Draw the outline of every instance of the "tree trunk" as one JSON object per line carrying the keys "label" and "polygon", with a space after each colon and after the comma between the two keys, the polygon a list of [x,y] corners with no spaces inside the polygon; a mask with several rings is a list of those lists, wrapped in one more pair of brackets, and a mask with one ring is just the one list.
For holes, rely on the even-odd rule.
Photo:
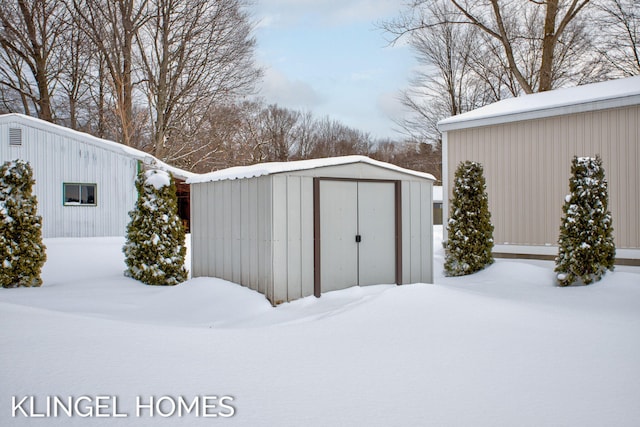
{"label": "tree trunk", "polygon": [[546,3],[546,11],[544,25],[544,31],[542,49],[542,58],[539,73],[539,84],[538,91],[541,92],[551,90],[553,83],[553,73],[554,53],[556,42],[556,19],[558,11],[558,0],[548,0]]}
{"label": "tree trunk", "polygon": [[121,118],[122,122],[122,139],[121,143],[128,146],[133,146],[133,108],[132,65],[132,48],[134,33],[134,25],[131,20],[132,8],[132,1],[120,1],[123,30],[123,44],[122,49],[123,61],[122,92],[122,104],[123,109]]}
{"label": "tree trunk", "polygon": [[[42,1],[35,5],[23,0],[19,0],[18,3],[28,38],[30,46],[24,46],[28,51],[21,54],[26,60],[36,81],[36,85],[38,89],[38,93],[35,97],[35,102],[37,106],[39,118],[53,123],[53,118],[51,107],[49,84],[47,69],[48,56],[52,47],[48,39],[49,37],[54,38],[58,36],[58,29],[48,25],[48,20],[55,18],[47,16],[46,3]],[[35,22],[38,17],[34,7],[42,8],[40,18],[43,22]],[[30,7],[34,8],[32,11]]]}
{"label": "tree trunk", "polygon": [[46,61],[47,63],[46,57],[40,56],[36,58],[36,69],[34,73],[36,79],[39,95],[37,102],[38,108],[38,115],[40,119],[53,122],[53,117],[51,109],[49,86],[48,80],[46,76]]}

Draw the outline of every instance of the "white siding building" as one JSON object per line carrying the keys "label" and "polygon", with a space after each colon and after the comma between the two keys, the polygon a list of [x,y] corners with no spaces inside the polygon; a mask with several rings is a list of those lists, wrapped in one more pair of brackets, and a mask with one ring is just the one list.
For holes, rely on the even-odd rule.
{"label": "white siding building", "polygon": [[124,236],[129,220],[128,213],[134,207],[137,196],[135,181],[138,172],[143,163],[169,171],[177,177],[185,179],[194,175],[168,166],[145,153],[122,145],[21,114],[0,115],[0,162],[21,159],[29,162],[33,170],[35,182],[34,191],[38,200],[38,212],[43,218],[43,237],[71,237]]}
{"label": "white siding building", "polygon": [[434,179],[431,175],[408,170],[360,156],[348,156],[336,158],[265,164],[227,169],[187,180],[191,185],[192,275],[217,277],[241,284],[264,294],[273,305],[356,285],[386,284],[431,283],[433,279],[432,252],[432,187]]}

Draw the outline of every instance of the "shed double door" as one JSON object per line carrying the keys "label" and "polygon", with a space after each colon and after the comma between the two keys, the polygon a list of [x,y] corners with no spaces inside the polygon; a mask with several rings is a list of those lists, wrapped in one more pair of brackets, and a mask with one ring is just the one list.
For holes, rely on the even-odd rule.
{"label": "shed double door", "polygon": [[320,292],[342,289],[356,285],[389,284],[396,282],[396,209],[395,182],[343,181],[321,180],[319,188],[320,208]]}

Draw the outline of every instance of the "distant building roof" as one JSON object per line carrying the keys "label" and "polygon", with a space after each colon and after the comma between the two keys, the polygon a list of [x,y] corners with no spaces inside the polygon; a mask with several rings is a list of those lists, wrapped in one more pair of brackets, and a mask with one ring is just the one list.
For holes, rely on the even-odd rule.
{"label": "distant building roof", "polygon": [[113,141],[102,139],[86,133],[78,131],[26,115],[14,113],[0,115],[0,123],[7,123],[14,122],[18,123],[45,131],[54,133],[85,142],[112,151],[122,153],[132,158],[153,166],[171,173],[174,176],[181,179],[187,179],[196,176],[194,173],[171,166],[149,154]]}
{"label": "distant building roof", "polygon": [[242,166],[229,168],[197,176],[187,180],[187,183],[199,183],[215,181],[250,178],[279,173],[312,169],[322,167],[359,163],[364,163],[399,172],[432,180],[436,180],[432,175],[403,168],[387,163],[371,159],[365,156],[360,156],[355,155],[348,156],[285,162],[279,162],[265,163],[248,166]]}
{"label": "distant building roof", "polygon": [[626,78],[525,95],[496,102],[469,112],[447,118],[438,122],[438,129],[443,132],[452,130],[485,126],[502,123],[576,113],[640,104],[640,76]]}
{"label": "distant building roof", "polygon": [[433,202],[443,202],[443,187],[441,186],[434,186],[433,189]]}

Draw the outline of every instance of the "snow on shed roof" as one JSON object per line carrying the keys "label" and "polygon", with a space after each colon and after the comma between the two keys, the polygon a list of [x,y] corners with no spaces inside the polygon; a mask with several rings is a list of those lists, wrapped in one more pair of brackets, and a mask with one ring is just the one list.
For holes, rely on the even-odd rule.
{"label": "snow on shed roof", "polygon": [[484,126],[523,120],[527,120],[560,115],[635,105],[640,104],[640,75],[627,78],[525,95],[496,102],[469,112],[447,118],[438,122],[438,127],[441,132],[453,130]]}
{"label": "snow on shed roof", "polygon": [[324,167],[358,163],[364,163],[422,178],[436,180],[432,175],[403,168],[387,163],[371,159],[365,156],[352,155],[354,156],[347,156],[317,159],[305,160],[286,162],[279,162],[265,163],[248,166],[241,166],[229,168],[193,177],[186,181],[190,184],[226,180],[243,179],[287,172],[306,170]]}
{"label": "snow on shed roof", "polygon": [[196,176],[194,173],[171,166],[149,154],[140,150],[112,141],[96,137],[87,133],[78,131],[33,117],[17,113],[0,115],[0,123],[19,123],[23,125],[32,127],[40,130],[54,133],[84,142],[112,151],[124,154],[134,159],[138,160],[162,170],[169,172],[174,176],[183,179],[187,179]]}

